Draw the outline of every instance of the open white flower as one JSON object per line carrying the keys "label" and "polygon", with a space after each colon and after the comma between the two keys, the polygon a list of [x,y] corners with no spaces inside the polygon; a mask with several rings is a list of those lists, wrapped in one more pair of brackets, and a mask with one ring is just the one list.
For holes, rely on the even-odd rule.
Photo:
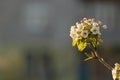
{"label": "open white flower", "polygon": [[84,29],[83,25],[77,22],[76,24],[77,28],[77,31],[80,31]]}
{"label": "open white flower", "polygon": [[77,31],[77,27],[75,26],[71,26],[70,35],[71,38],[73,38],[73,40],[77,38],[77,34],[76,36]]}
{"label": "open white flower", "polygon": [[80,35],[84,38],[87,38],[89,33],[88,30],[83,30]]}
{"label": "open white flower", "polygon": [[72,32],[76,32],[76,26],[71,26],[71,30]]}
{"label": "open white flower", "polygon": [[70,36],[73,40],[77,39],[77,35],[76,34],[72,34],[71,32]]}
{"label": "open white flower", "polygon": [[93,25],[92,23],[93,27],[98,27],[98,23],[94,22],[93,21]]}
{"label": "open white flower", "polygon": [[90,30],[93,34],[97,34],[101,35],[99,27],[97,27],[93,26]]}

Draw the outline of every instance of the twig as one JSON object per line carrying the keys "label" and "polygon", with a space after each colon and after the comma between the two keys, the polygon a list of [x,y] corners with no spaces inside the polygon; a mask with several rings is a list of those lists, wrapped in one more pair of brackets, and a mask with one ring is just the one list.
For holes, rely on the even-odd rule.
{"label": "twig", "polygon": [[96,54],[96,58],[97,56],[96,60],[97,58],[100,63],[101,63],[110,70],[114,69],[105,61],[104,60],[104,59],[99,56],[97,52],[95,52]]}
{"label": "twig", "polygon": [[90,43],[93,48],[93,50],[95,58],[96,59],[107,68],[110,70],[114,69],[105,61],[103,60],[105,59],[101,58],[97,52],[97,48],[92,45],[94,44]]}

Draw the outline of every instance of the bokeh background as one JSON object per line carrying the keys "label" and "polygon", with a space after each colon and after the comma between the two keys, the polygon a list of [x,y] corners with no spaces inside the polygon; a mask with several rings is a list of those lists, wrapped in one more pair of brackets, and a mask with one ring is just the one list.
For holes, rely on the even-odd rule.
{"label": "bokeh background", "polygon": [[0,0],[0,80],[112,80],[112,77],[111,72],[97,61],[93,60],[92,61],[84,62],[84,55],[78,51],[76,47],[72,47],[71,42],[73,41],[72,40],[69,36],[69,32],[71,25],[73,25],[78,21],[80,21],[83,17],[92,18],[97,18],[95,19],[100,20],[109,27],[108,28],[107,30],[102,32],[104,42],[99,48],[100,55],[113,67],[116,62],[120,63],[120,35],[119,37],[120,31],[120,1],[118,0]]}

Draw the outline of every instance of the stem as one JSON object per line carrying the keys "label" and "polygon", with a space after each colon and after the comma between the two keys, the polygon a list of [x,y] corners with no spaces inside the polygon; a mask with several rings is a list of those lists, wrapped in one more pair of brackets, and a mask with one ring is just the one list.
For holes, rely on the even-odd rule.
{"label": "stem", "polygon": [[99,59],[97,60],[107,68],[110,70],[114,69],[105,61],[104,60],[104,59],[99,56],[97,52],[95,52],[97,58],[95,59]]}
{"label": "stem", "polygon": [[91,45],[93,48],[93,50],[95,58],[96,59],[107,68],[110,70],[114,69],[105,61],[103,60],[105,59],[101,58],[97,52],[97,48],[93,46],[92,42]]}

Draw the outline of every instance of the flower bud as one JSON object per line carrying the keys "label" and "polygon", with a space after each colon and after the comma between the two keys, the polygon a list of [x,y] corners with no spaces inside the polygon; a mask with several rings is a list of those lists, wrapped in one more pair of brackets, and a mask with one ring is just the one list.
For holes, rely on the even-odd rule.
{"label": "flower bud", "polygon": [[112,75],[114,80],[120,80],[120,64],[116,63],[115,62],[115,66],[112,70]]}
{"label": "flower bud", "polygon": [[107,26],[105,25],[102,26],[103,29],[107,29]]}

